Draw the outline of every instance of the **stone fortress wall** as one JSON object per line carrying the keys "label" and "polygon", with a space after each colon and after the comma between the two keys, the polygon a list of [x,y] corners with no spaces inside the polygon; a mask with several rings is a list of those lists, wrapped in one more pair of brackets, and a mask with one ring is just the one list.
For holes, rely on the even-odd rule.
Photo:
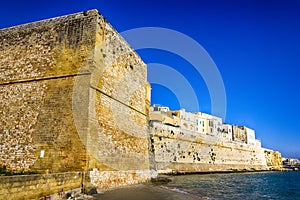
{"label": "stone fortress wall", "polygon": [[150,87],[147,81],[147,68],[143,61],[126,42],[96,10],[87,11],[0,30],[0,167],[13,172],[35,172],[40,173],[85,172],[85,181],[91,183],[100,188],[108,188],[148,181],[151,175],[149,158],[148,115],[150,103],[149,95]]}
{"label": "stone fortress wall", "polygon": [[222,123],[222,119],[205,113],[195,113],[187,112],[183,109],[176,111],[170,111],[167,107],[153,106],[150,112],[150,135],[152,143],[152,150],[155,156],[157,170],[161,173],[194,172],[224,171],[263,170],[267,170],[269,166],[273,165],[272,161],[274,156],[265,156],[276,154],[270,150],[268,153],[261,146],[260,141],[255,139],[255,131],[244,126],[235,126]]}
{"label": "stone fortress wall", "polygon": [[[38,175],[0,177],[0,199],[34,198],[59,192],[76,187],[92,185],[104,189],[148,181],[158,173],[172,171],[179,172],[220,171],[238,169],[266,169],[265,160],[259,141],[255,140],[255,134],[245,127],[235,127],[223,124],[221,118],[203,113],[194,114],[183,111],[170,112],[165,108],[166,114],[151,112],[150,135],[149,130],[150,86],[147,80],[147,66],[128,44],[96,10],[82,12],[0,30],[0,168],[15,173],[23,172],[38,173]],[[272,165],[279,157],[268,150],[268,163]]]}

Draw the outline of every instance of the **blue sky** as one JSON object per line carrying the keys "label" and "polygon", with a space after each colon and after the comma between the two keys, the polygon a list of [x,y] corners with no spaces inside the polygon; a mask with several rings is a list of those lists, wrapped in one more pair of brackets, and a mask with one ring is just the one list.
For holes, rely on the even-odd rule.
{"label": "blue sky", "polygon": [[[113,0],[92,0],[82,1],[78,0],[60,1],[55,0],[47,1],[20,1],[10,0],[5,3],[1,2],[0,28],[21,24],[95,8],[99,10],[115,28],[119,32],[141,27],[162,27],[178,31],[194,39],[206,50],[216,65],[223,80],[227,99],[227,112],[225,121],[232,124],[245,125],[256,130],[257,138],[261,139],[264,147],[278,150],[286,157],[300,157],[300,123],[299,110],[300,95],[299,91],[300,79],[300,61],[299,57],[300,35],[300,2],[295,0],[280,1],[276,0],[248,1],[230,1],[221,0],[217,1],[167,0],[136,1],[130,0],[119,1]],[[202,77],[187,60],[173,53],[157,49],[142,49],[137,51],[146,63],[160,63],[171,67],[183,75],[195,91],[199,102],[200,111],[211,113],[211,100],[208,89]],[[180,109],[180,103],[176,98],[176,94],[165,86],[157,84],[152,84],[152,103],[167,105],[173,109]],[[192,105],[186,109],[196,111]]]}

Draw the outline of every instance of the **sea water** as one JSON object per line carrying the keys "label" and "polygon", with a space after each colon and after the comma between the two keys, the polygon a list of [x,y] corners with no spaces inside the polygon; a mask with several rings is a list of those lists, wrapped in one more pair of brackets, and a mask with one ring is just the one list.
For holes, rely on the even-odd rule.
{"label": "sea water", "polygon": [[169,189],[185,192],[201,197],[200,199],[222,200],[226,199],[247,200],[273,199],[276,200],[300,200],[300,172],[258,172],[256,173],[242,173],[220,174],[207,174],[185,175],[173,177],[171,182],[166,185]]}

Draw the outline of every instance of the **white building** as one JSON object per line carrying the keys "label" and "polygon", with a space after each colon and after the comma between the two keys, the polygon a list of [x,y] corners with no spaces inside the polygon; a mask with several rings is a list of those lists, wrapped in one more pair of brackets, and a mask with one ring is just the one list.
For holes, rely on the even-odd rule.
{"label": "white building", "polygon": [[165,124],[178,127],[180,126],[180,118],[178,117],[176,112],[172,111],[169,110],[169,107],[157,105],[152,106],[154,107],[150,107],[150,110],[149,115],[150,121],[157,121],[162,123]]}
{"label": "white building", "polygon": [[155,111],[168,112],[170,110],[169,107],[165,106],[161,106],[161,105],[154,104],[153,107],[150,108],[150,111]]}
{"label": "white building", "polygon": [[222,127],[222,131],[221,129],[222,135],[222,136],[225,140],[232,141],[232,135],[233,137],[232,133],[233,135],[232,125],[228,124],[223,124]]}
{"label": "white building", "polygon": [[208,114],[200,112],[192,113],[193,112],[188,112],[184,109],[176,110],[172,111],[166,106],[154,105],[150,110],[149,116],[151,121],[158,121],[162,123],[177,127],[181,127],[182,129],[191,131],[216,137],[229,141],[248,144],[254,146],[261,147],[260,141],[255,139],[255,131],[245,126],[235,126],[228,124],[222,124],[222,118],[218,117]]}
{"label": "white building", "polygon": [[207,115],[207,114],[199,112],[197,112],[196,114],[195,112],[196,118],[196,132],[203,134],[206,134],[207,133],[207,129],[208,123],[206,115]]}
{"label": "white building", "polygon": [[245,127],[246,131],[247,139],[247,144],[251,145],[256,146],[255,132],[254,130],[247,127]]}
{"label": "white building", "polygon": [[207,125],[207,134],[210,135],[221,137],[222,123],[222,118],[207,114],[206,115],[208,127]]}
{"label": "white building", "polygon": [[184,111],[186,110],[184,109],[179,109],[181,110],[177,111],[179,114],[179,116],[181,120],[181,128],[186,130],[195,131],[196,133],[196,125],[197,127],[196,123],[197,117],[194,113]]}

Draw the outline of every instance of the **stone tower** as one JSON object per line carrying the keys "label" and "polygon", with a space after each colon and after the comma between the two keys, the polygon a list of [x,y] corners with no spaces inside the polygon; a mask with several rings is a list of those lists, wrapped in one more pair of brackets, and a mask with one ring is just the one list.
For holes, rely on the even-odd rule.
{"label": "stone tower", "polygon": [[0,166],[4,166],[9,170],[16,172],[23,171],[34,171],[40,173],[51,173],[77,171],[87,172],[87,179],[95,185],[101,188],[106,188],[146,181],[150,178],[148,133],[149,85],[147,81],[147,67],[138,55],[101,15],[95,10],[83,12],[41,21],[0,30],[0,162]]}

